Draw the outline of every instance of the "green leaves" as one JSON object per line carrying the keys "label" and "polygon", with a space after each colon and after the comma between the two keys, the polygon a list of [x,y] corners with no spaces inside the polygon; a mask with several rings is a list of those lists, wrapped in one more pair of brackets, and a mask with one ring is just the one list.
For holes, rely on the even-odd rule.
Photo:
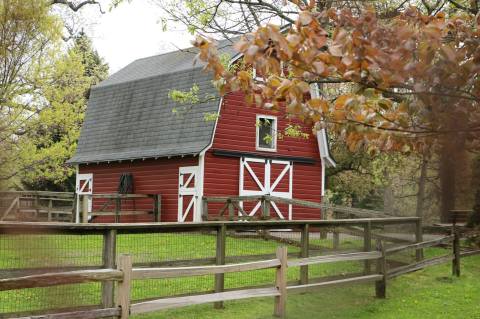
{"label": "green leaves", "polygon": [[183,104],[195,104],[199,103],[200,99],[198,95],[199,92],[199,88],[197,84],[195,84],[188,90],[190,91],[183,91],[174,89],[170,90],[169,89],[168,97],[172,100],[178,103]]}

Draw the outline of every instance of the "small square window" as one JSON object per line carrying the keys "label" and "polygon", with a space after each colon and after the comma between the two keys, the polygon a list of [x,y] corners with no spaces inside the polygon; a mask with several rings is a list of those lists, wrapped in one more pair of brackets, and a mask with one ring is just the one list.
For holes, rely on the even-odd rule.
{"label": "small square window", "polygon": [[271,116],[257,115],[257,121],[256,125],[257,127],[256,142],[256,146],[257,150],[268,151],[276,151],[276,140],[277,122],[276,117]]}

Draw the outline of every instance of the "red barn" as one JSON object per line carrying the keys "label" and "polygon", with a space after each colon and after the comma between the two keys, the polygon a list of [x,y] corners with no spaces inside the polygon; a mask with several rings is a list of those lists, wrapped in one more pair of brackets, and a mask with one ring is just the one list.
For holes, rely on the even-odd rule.
{"label": "red barn", "polygon": [[[92,89],[84,123],[75,156],[68,162],[77,166],[77,193],[114,193],[118,192],[121,175],[128,175],[132,181],[134,193],[161,194],[161,221],[201,221],[201,200],[203,196],[269,195],[318,202],[322,200],[325,176],[324,167],[335,164],[329,155],[325,132],[321,131],[313,136],[311,127],[290,119],[285,114],[247,105],[242,94],[232,92],[221,99],[212,84],[210,74],[204,72],[201,65],[193,65],[193,55],[186,50],[174,52],[137,60],[116,73]],[[320,211],[300,208],[293,210],[289,205],[272,203],[271,213],[273,217],[285,219],[320,219]],[[178,104],[169,97],[171,90],[189,91],[194,86],[198,88],[198,104]],[[282,134],[289,125],[299,125],[309,138],[293,138]],[[260,203],[244,203],[244,208],[252,217],[260,214]],[[129,217],[127,221],[152,221],[151,215]],[[151,205],[141,200],[134,204],[137,209]],[[99,208],[102,202],[94,200],[93,209]]]}

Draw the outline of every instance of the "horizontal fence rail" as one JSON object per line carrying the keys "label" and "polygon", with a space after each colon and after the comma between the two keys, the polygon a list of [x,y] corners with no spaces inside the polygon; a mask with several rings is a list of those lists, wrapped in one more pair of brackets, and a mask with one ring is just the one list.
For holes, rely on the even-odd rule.
{"label": "horizontal fence rail", "polygon": [[175,268],[144,268],[134,269],[132,275],[132,279],[148,279],[169,278],[173,278],[195,276],[209,275],[222,273],[226,273],[257,270],[262,269],[276,268],[276,267],[280,266],[280,261],[276,259],[260,261],[255,262],[235,264],[212,266],[181,267]]}
{"label": "horizontal fence rail", "polygon": [[110,269],[99,269],[97,270],[83,270],[67,272],[49,273],[13,278],[0,279],[0,291],[5,290],[30,288],[39,287],[46,287],[67,284],[96,281],[115,280],[123,279],[121,271]]}

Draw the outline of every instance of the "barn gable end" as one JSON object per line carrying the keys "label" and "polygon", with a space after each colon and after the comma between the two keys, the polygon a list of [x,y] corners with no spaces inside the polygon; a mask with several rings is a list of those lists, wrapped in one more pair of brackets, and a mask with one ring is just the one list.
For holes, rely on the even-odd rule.
{"label": "barn gable end", "polygon": [[[247,106],[244,95],[240,93],[231,93],[224,97],[219,116],[212,145],[206,153],[204,172],[204,196],[229,196],[269,194],[275,196],[301,199],[320,202],[322,195],[322,164],[316,137],[312,133],[311,126],[306,125],[297,120],[289,120],[283,112],[275,112],[251,106]],[[299,125],[304,133],[308,134],[308,138],[297,138],[289,137],[277,138],[274,150],[264,150],[258,147],[258,116],[276,119],[276,125],[277,133],[282,134],[288,125]],[[272,210],[271,216],[288,219],[320,218],[320,211],[304,208],[297,208],[293,211],[287,204],[278,204]],[[246,211],[258,217],[260,211],[257,202],[243,203]],[[221,207],[212,207],[209,211],[214,211]]]}

